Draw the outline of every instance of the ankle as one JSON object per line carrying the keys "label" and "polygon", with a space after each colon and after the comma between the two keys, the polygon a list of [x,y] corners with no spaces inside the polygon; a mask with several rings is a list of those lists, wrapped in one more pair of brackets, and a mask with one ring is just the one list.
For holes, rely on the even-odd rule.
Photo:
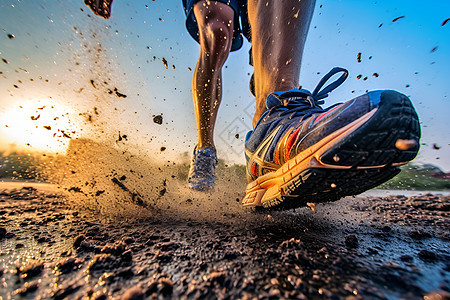
{"label": "ankle", "polygon": [[195,148],[197,150],[203,149],[207,148],[216,149],[214,143],[210,142],[198,142],[198,143]]}

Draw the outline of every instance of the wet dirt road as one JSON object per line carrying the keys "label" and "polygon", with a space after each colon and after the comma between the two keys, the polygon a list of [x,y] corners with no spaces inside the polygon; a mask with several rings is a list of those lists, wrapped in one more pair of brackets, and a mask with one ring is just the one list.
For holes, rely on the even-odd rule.
{"label": "wet dirt road", "polygon": [[136,216],[104,217],[96,211],[80,207],[70,199],[70,195],[46,185],[2,185],[0,191],[0,299],[66,299],[145,299],[149,298],[256,299],[424,299],[444,299],[449,296],[450,276],[450,195],[422,194],[409,197],[392,195],[383,197],[367,195],[346,198],[334,203],[318,204],[315,213],[308,208],[268,214],[226,214],[220,218],[206,219],[159,214],[148,217]]}

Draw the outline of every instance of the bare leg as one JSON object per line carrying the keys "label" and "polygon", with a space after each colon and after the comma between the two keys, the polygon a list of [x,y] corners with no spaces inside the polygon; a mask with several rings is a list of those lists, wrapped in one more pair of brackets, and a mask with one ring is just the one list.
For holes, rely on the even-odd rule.
{"label": "bare leg", "polygon": [[298,87],[299,83],[299,76],[303,51],[304,46],[312,16],[314,10],[315,0],[300,0],[296,1],[288,0],[267,1],[255,0],[248,0],[248,7],[249,20],[252,28],[252,40],[253,48],[252,52],[254,65],[256,101],[256,110],[253,121],[254,127],[265,109],[265,99],[272,92],[292,89]]}
{"label": "bare leg", "polygon": [[109,19],[109,18],[111,14],[111,7],[113,0],[84,0],[85,4],[97,15],[105,19]]}
{"label": "bare leg", "polygon": [[234,10],[226,4],[220,2],[203,0],[194,4],[194,12],[199,29],[201,50],[199,59],[194,73],[192,86],[194,107],[197,119],[198,139],[197,149],[208,148],[214,148],[213,134],[218,110],[222,95],[221,78],[221,71],[230,51],[232,43],[233,31]]}

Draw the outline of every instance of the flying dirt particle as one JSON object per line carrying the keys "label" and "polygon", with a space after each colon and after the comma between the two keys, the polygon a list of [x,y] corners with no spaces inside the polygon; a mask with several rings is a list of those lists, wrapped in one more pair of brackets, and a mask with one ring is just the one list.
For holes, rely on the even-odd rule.
{"label": "flying dirt particle", "polygon": [[360,74],[358,75],[357,75],[356,79],[358,80],[362,78],[362,75]]}
{"label": "flying dirt particle", "polygon": [[450,18],[448,18],[444,20],[441,25],[442,26],[446,25],[450,20]]}
{"label": "flying dirt particle", "polygon": [[153,116],[153,122],[160,125],[163,123],[163,119],[162,115],[155,115],[157,116]]}
{"label": "flying dirt particle", "polygon": [[369,77],[365,77],[364,76],[363,81],[366,81],[368,78]]}
{"label": "flying dirt particle", "polygon": [[119,135],[118,140],[115,141],[118,142],[123,140],[127,140],[128,136],[127,138],[127,135],[121,135],[119,130]]}
{"label": "flying dirt particle", "polygon": [[338,155],[336,153],[333,157],[333,160],[336,162],[338,162],[340,159]]}
{"label": "flying dirt particle", "polygon": [[308,206],[314,213],[315,211],[315,203],[314,203],[309,202],[305,204]]}
{"label": "flying dirt particle", "polygon": [[237,139],[239,139],[239,134],[236,134],[235,137]]}
{"label": "flying dirt particle", "polygon": [[380,28],[383,26],[383,23],[382,23],[377,27]]}
{"label": "flying dirt particle", "polygon": [[115,177],[114,176],[111,180],[114,184],[118,185],[122,190],[129,193],[131,197],[131,199],[133,203],[142,207],[147,207],[147,204],[143,201],[143,197],[138,193],[137,192],[133,192]]}
{"label": "flying dirt particle", "polygon": [[392,20],[392,22],[396,22],[397,21],[400,19],[405,18],[405,16],[401,16],[399,17],[398,17]]}
{"label": "flying dirt particle", "polygon": [[373,57],[374,56],[369,56],[368,60],[369,59],[370,61]]}
{"label": "flying dirt particle", "polygon": [[2,56],[2,60],[5,64],[9,64],[9,62],[3,57]]}
{"label": "flying dirt particle", "polygon": [[95,85],[95,84],[94,80],[91,79],[90,81],[91,85],[95,88],[97,88]]}
{"label": "flying dirt particle", "polygon": [[164,196],[164,195],[167,191],[166,187],[165,189],[164,187],[161,191],[160,189],[160,193],[159,191],[160,196]]}
{"label": "flying dirt particle", "polygon": [[379,77],[379,74],[378,73],[374,73],[371,75],[377,78]]}
{"label": "flying dirt particle", "polygon": [[336,188],[337,187],[335,183],[332,183],[331,186],[331,188]]}
{"label": "flying dirt particle", "polygon": [[438,48],[438,46],[436,46],[432,48],[430,52],[431,53],[435,52]]}
{"label": "flying dirt particle", "polygon": [[189,66],[188,69],[189,71],[193,71],[192,70]]}
{"label": "flying dirt particle", "polygon": [[162,146],[160,149],[161,152],[166,150],[166,147]]}
{"label": "flying dirt particle", "polygon": [[441,146],[437,145],[439,144],[434,143],[433,145],[433,149],[436,150],[442,149],[441,148]]}
{"label": "flying dirt particle", "polygon": [[46,130],[51,130],[51,126],[43,126],[43,128],[48,129]]}
{"label": "flying dirt particle", "polygon": [[39,119],[40,118],[40,114],[36,115],[38,116],[31,116],[30,119],[34,121]]}
{"label": "flying dirt particle", "polygon": [[406,84],[405,87],[408,88],[411,86],[408,84]]}
{"label": "flying dirt particle", "polygon": [[163,63],[166,69],[168,69],[168,64],[167,60],[163,57],[162,59],[162,63]]}
{"label": "flying dirt particle", "polygon": [[357,55],[357,62],[360,63],[361,63],[361,57],[362,53],[360,51]]}
{"label": "flying dirt particle", "polygon": [[120,98],[126,98],[127,96],[127,95],[120,93],[117,88],[114,88],[114,91],[117,97]]}
{"label": "flying dirt particle", "polygon": [[12,34],[7,34],[7,37],[10,39],[12,39],[16,37]]}
{"label": "flying dirt particle", "polygon": [[175,65],[172,65],[172,68],[175,69],[176,69]]}
{"label": "flying dirt particle", "polygon": [[71,139],[71,137],[63,130],[61,130],[61,132],[63,135],[63,137]]}
{"label": "flying dirt particle", "polygon": [[412,139],[407,140],[403,139],[398,139],[395,144],[395,147],[398,149],[403,151],[406,150],[410,149],[416,146],[417,145],[417,141]]}
{"label": "flying dirt particle", "polygon": [[15,84],[12,86],[15,88],[20,88]]}

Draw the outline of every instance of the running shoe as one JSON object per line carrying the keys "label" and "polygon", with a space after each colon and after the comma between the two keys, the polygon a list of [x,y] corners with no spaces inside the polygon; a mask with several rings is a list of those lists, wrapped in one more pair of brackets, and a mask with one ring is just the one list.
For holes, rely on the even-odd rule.
{"label": "running shoe", "polygon": [[[359,194],[388,180],[400,172],[399,166],[403,165],[415,158],[419,149],[420,128],[417,114],[409,98],[401,93],[391,90],[379,90],[369,92],[344,103],[334,105],[325,109],[321,107],[329,93],[345,81],[348,76],[348,70],[341,68],[335,68],[323,77],[313,92],[303,89],[297,89],[269,94],[266,100],[267,111],[263,114],[254,129],[246,135],[245,154],[247,162],[247,177],[249,182],[243,202],[244,206],[262,206],[266,208],[285,209],[303,206],[309,202],[313,203],[334,201],[346,196]],[[332,75],[342,73],[338,79],[322,89]]]}
{"label": "running shoe", "polygon": [[211,189],[215,183],[215,167],[218,162],[217,157],[216,150],[212,148],[205,148],[196,150],[194,150],[193,158],[191,162],[190,167],[188,178],[189,188],[196,190],[203,191]]}

